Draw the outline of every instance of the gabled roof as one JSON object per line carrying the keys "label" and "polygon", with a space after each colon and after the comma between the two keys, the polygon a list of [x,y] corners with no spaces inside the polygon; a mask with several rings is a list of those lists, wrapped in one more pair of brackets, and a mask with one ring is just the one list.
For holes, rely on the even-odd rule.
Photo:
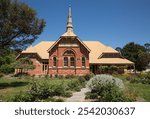
{"label": "gabled roof", "polygon": [[35,48],[32,46],[31,46],[26,49],[27,50],[22,51],[22,53],[36,53],[37,52]]}
{"label": "gabled roof", "polygon": [[[76,37],[77,40],[90,52],[91,51],[88,46],[85,46],[87,45],[76,36],[72,36],[72,37]],[[50,49],[51,51],[53,47],[60,41],[62,37],[71,37],[69,36],[61,36],[49,49],[46,51],[50,52]]]}
{"label": "gabled roof", "polygon": [[112,48],[108,46],[106,46],[98,41],[83,41],[91,50],[90,54],[89,55],[89,63],[94,64],[134,64],[134,63],[122,57],[123,58],[99,58],[99,56],[100,56],[104,53],[119,53],[119,52]]}
{"label": "gabled roof", "polygon": [[[49,42],[51,41],[43,41],[33,47],[31,46],[26,49],[27,50],[22,51],[22,54],[33,53],[37,53],[41,59],[48,59],[49,57],[49,53],[48,55],[47,49],[52,46],[53,43],[54,45],[54,41]],[[17,57],[19,57],[18,55]]]}
{"label": "gabled roof", "polygon": [[104,53],[118,53],[118,51],[117,51],[111,47],[110,46],[106,46],[106,47],[103,52]]}
{"label": "gabled roof", "polygon": [[[90,49],[89,58],[89,63],[92,64],[134,64],[134,63],[122,57],[120,58],[100,58],[98,57],[104,53],[108,52],[109,53],[120,53],[114,49],[110,47],[106,46],[100,42],[98,41],[83,41],[82,43]],[[53,45],[57,43],[56,42],[48,41],[45,41],[41,42],[33,47],[31,47],[27,48],[24,52],[23,50],[22,53],[36,53],[43,59],[48,59],[49,57],[49,53],[47,52],[48,48],[53,47],[51,46],[55,46]],[[57,42],[60,40],[59,38]]]}

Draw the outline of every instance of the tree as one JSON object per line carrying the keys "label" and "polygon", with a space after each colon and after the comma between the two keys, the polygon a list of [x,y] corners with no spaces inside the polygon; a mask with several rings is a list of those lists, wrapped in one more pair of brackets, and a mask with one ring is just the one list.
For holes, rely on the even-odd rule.
{"label": "tree", "polygon": [[135,42],[131,42],[127,44],[123,47],[122,51],[122,55],[126,58],[134,62],[135,64],[135,68],[139,71],[140,71],[144,70],[150,61],[150,59],[149,55],[146,51],[145,47],[138,44],[133,43]]}
{"label": "tree", "polygon": [[144,46],[146,49],[149,54],[150,52],[150,43],[145,43]]}
{"label": "tree", "polygon": [[35,41],[38,37],[38,35],[42,32],[45,25],[45,21],[42,19],[37,18],[37,15],[35,10],[34,10],[26,4],[24,3],[22,3],[17,0],[0,0],[0,55],[4,54],[7,48],[8,49],[23,49],[25,48]]}
{"label": "tree", "polygon": [[15,57],[16,57],[14,53],[12,52],[7,52],[7,55],[2,57],[1,55],[0,58],[0,73],[5,73],[6,74],[13,73],[15,69],[14,68],[13,64],[15,61]]}
{"label": "tree", "polygon": [[122,48],[118,47],[116,47],[116,49],[114,50],[117,50],[121,55],[122,53]]}
{"label": "tree", "polygon": [[20,69],[21,71],[22,74],[24,69],[26,71],[35,69],[35,66],[34,66],[32,61],[28,58],[27,57],[25,58],[20,58],[14,65],[14,66],[16,69]]}

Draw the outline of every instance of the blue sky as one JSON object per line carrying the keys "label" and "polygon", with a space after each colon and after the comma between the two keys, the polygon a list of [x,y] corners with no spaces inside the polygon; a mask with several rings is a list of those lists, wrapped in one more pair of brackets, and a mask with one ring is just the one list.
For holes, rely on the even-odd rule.
{"label": "blue sky", "polygon": [[[118,47],[123,47],[126,43],[130,42],[134,41],[132,42],[138,43],[142,45],[145,43],[150,43],[150,0],[70,0],[71,2],[74,31],[78,36],[81,40],[94,40],[92,41],[98,40],[106,45],[112,46],[114,48]],[[43,40],[47,40],[52,41],[56,40],[65,32],[68,13],[68,10],[69,0],[20,0],[26,3],[30,6],[37,11],[39,19],[40,18],[46,19],[45,20],[47,24],[43,32],[36,41],[35,41],[33,45],[37,44],[38,43]]]}

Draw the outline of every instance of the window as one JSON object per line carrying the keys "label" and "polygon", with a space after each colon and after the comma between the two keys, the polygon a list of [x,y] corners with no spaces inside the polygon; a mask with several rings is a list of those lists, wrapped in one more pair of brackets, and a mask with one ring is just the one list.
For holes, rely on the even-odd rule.
{"label": "window", "polygon": [[55,68],[57,64],[57,60],[56,57],[53,57],[53,65]]}
{"label": "window", "polygon": [[75,66],[75,61],[74,57],[71,57],[70,60],[70,66]]}
{"label": "window", "polygon": [[64,66],[68,66],[68,57],[64,57]]}
{"label": "window", "polygon": [[43,62],[43,68],[42,66],[43,73],[47,73],[48,69],[48,62]]}
{"label": "window", "polygon": [[75,55],[73,51],[69,50],[67,50],[66,52],[65,50],[64,56],[74,56]]}
{"label": "window", "polygon": [[82,66],[85,67],[85,57],[82,57]]}

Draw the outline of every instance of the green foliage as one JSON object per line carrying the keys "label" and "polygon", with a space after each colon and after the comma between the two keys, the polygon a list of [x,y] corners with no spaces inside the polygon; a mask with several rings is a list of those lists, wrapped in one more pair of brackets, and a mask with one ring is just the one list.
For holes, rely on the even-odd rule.
{"label": "green foliage", "polygon": [[150,72],[146,72],[148,73],[143,73],[135,75],[130,75],[126,78],[129,82],[130,80],[130,83],[139,83],[146,84],[150,84]]}
{"label": "green foliage", "polygon": [[26,69],[24,70],[34,69],[36,67],[32,64],[34,63],[28,58],[20,58],[16,63],[15,65],[14,63],[15,68],[20,69]]}
{"label": "green foliage", "polygon": [[37,18],[37,15],[35,10],[34,10],[26,4],[21,2],[17,0],[0,0],[0,55],[4,54],[6,49],[12,49],[10,48],[17,49],[22,49],[34,42],[38,37],[38,35],[42,32],[45,25],[45,21],[42,19]]}
{"label": "green foliage", "polygon": [[[45,100],[54,101],[52,98],[55,97],[60,96],[64,97],[68,97],[72,96],[72,92],[70,91],[80,91],[81,87],[82,89],[82,83],[78,80],[80,79],[73,79],[71,80],[65,80],[67,81],[61,80],[54,80],[52,81],[48,80],[38,81],[38,82],[35,80],[32,82],[31,87],[26,93],[17,94],[13,99],[13,101],[41,101]],[[54,100],[57,101],[61,101],[61,98],[60,100],[58,99],[59,100]]]}
{"label": "green foliage", "polygon": [[0,78],[1,78],[5,75],[3,73],[0,73]]}
{"label": "green foliage", "polygon": [[24,93],[26,92],[19,92],[19,94],[15,95],[11,100],[14,102],[31,102],[35,101],[35,97],[34,97],[30,94],[28,92]]}
{"label": "green foliage", "polygon": [[144,70],[150,61],[150,57],[149,54],[144,46],[138,45],[140,44],[134,44],[136,43],[132,42],[127,44],[123,47],[122,51],[122,55],[126,58],[134,62],[135,64],[136,69],[139,71],[140,71]]}
{"label": "green foliage", "polygon": [[148,53],[150,54],[150,43],[145,43],[144,46]]}
{"label": "green foliage", "polygon": [[79,76],[81,77],[78,77],[78,79],[82,87],[85,87],[86,83],[86,81],[84,77],[83,76]]}
{"label": "green foliage", "polygon": [[72,79],[76,77],[73,75],[66,75],[65,78],[68,79]]}
{"label": "green foliage", "polygon": [[121,79],[113,77],[114,76],[103,74],[99,75],[97,75],[90,80],[87,85],[91,90],[98,90],[96,89],[100,90],[98,89],[99,87],[98,88],[99,84],[106,85],[109,83],[112,84],[114,84],[121,89],[125,88],[124,87],[123,81]]}
{"label": "green foliage", "polygon": [[80,91],[82,87],[79,80],[70,80],[70,83],[69,81],[68,86],[69,90],[76,91]]}
{"label": "green foliage", "polygon": [[104,73],[105,75],[105,73],[110,74],[117,73],[119,68],[118,67],[113,65],[109,66],[105,65],[107,66],[100,66],[99,69],[100,73]]}
{"label": "green foliage", "polygon": [[4,64],[6,65],[2,65],[0,68],[0,72],[2,72],[6,74],[13,73],[14,71],[14,67],[8,64]]}
{"label": "green foliage", "polygon": [[90,91],[92,92],[88,93],[87,98],[97,99],[97,101],[119,102],[127,101],[131,101],[133,100],[125,96],[123,92],[124,86],[123,82],[121,82],[123,81],[117,78],[115,78],[109,75],[98,75],[94,77],[88,82],[88,87],[92,90]]}
{"label": "green foliage", "polygon": [[88,81],[95,75],[92,73],[88,73],[90,74],[86,74],[84,77],[85,80]]}
{"label": "green foliage", "polygon": [[13,73],[15,69],[14,68],[13,64],[15,61],[15,57],[16,57],[14,53],[10,52],[9,54],[4,56],[0,56],[0,72],[7,74],[12,73]]}

